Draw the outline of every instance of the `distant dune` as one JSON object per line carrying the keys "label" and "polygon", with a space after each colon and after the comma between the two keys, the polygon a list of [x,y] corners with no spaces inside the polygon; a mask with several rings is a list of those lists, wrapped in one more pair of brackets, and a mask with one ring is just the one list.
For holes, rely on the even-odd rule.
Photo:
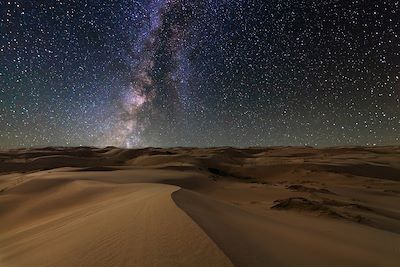
{"label": "distant dune", "polygon": [[220,148],[150,148],[130,150],[111,147],[103,148],[63,148],[21,149],[0,151],[0,266],[275,266],[400,266],[400,147],[337,147],[320,149],[295,147],[255,148],[240,149],[228,147]]}

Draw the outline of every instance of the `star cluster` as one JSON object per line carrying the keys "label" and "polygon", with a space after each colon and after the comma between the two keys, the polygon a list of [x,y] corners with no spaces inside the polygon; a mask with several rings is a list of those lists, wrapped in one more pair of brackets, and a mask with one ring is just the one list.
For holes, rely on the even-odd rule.
{"label": "star cluster", "polygon": [[56,145],[67,146],[89,145],[104,146],[110,145],[130,147],[153,146],[253,146],[298,145],[326,146],[335,145],[373,145],[400,144],[400,1],[344,0],[267,0],[142,0],[100,1],[90,0],[0,1],[0,148]]}

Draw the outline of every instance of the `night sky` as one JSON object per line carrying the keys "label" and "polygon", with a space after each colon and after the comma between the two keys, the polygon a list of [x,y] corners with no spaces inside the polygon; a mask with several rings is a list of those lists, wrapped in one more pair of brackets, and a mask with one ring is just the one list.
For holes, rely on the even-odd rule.
{"label": "night sky", "polygon": [[400,1],[392,0],[382,1],[319,0],[313,1],[257,0],[141,0],[131,1],[70,0],[14,1],[0,0],[0,148],[40,146],[121,146],[128,147],[163,146],[241,146],[311,145],[311,146],[400,144]]}

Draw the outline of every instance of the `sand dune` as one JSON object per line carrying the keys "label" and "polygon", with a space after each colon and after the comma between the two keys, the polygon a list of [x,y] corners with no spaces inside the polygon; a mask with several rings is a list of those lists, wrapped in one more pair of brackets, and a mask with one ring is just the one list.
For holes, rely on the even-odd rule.
{"label": "sand dune", "polygon": [[[75,181],[67,184],[59,184],[57,190],[52,183],[45,189],[41,185],[41,193],[37,192],[38,186],[31,185],[35,190],[30,193],[29,200],[23,210],[10,211],[6,218],[25,223],[18,225],[1,225],[7,232],[1,235],[2,261],[5,266],[139,266],[231,266],[229,260],[200,228],[171,201],[171,193],[179,188],[173,186],[157,184],[108,185],[103,183],[83,181]],[[49,196],[37,196],[42,193]]]}
{"label": "sand dune", "polygon": [[0,151],[0,266],[259,266],[397,266],[400,259],[400,147],[365,148],[361,147],[341,147],[320,149],[289,147],[236,149],[232,148],[151,148],[132,150],[113,148],[58,148],[48,148]]}
{"label": "sand dune", "polygon": [[270,213],[260,214],[251,213],[232,205],[220,202],[186,190],[179,190],[173,194],[174,201],[184,210],[201,226],[229,257],[236,266],[395,266],[398,262],[399,254],[393,253],[400,240],[400,236],[396,236],[386,232],[378,231],[339,221],[330,221],[317,218],[308,218],[304,220],[295,216]]}

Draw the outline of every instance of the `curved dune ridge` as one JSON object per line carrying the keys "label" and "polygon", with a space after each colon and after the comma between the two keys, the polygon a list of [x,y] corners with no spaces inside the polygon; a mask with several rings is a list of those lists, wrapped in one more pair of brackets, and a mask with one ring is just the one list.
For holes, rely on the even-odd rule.
{"label": "curved dune ridge", "polygon": [[245,149],[227,148],[177,148],[163,149],[153,148],[130,150],[110,147],[102,148],[81,147],[77,148],[59,148],[23,149],[0,152],[0,266],[247,266],[397,266],[400,259],[400,152],[399,147],[355,148],[249,148]]}
{"label": "curved dune ridge", "polygon": [[[179,189],[175,186],[159,184],[144,184],[116,185],[90,181],[72,181],[65,184],[62,179],[58,183],[51,180],[43,180],[43,182],[32,184],[29,198],[20,209],[10,212],[6,221],[2,223],[2,229],[8,229],[2,234],[0,243],[3,266],[150,266],[231,266],[229,259],[225,256],[205,233],[182,211],[171,201],[171,193]],[[6,224],[11,221],[24,222],[18,225]],[[23,188],[22,192],[26,193],[28,188]]]}

